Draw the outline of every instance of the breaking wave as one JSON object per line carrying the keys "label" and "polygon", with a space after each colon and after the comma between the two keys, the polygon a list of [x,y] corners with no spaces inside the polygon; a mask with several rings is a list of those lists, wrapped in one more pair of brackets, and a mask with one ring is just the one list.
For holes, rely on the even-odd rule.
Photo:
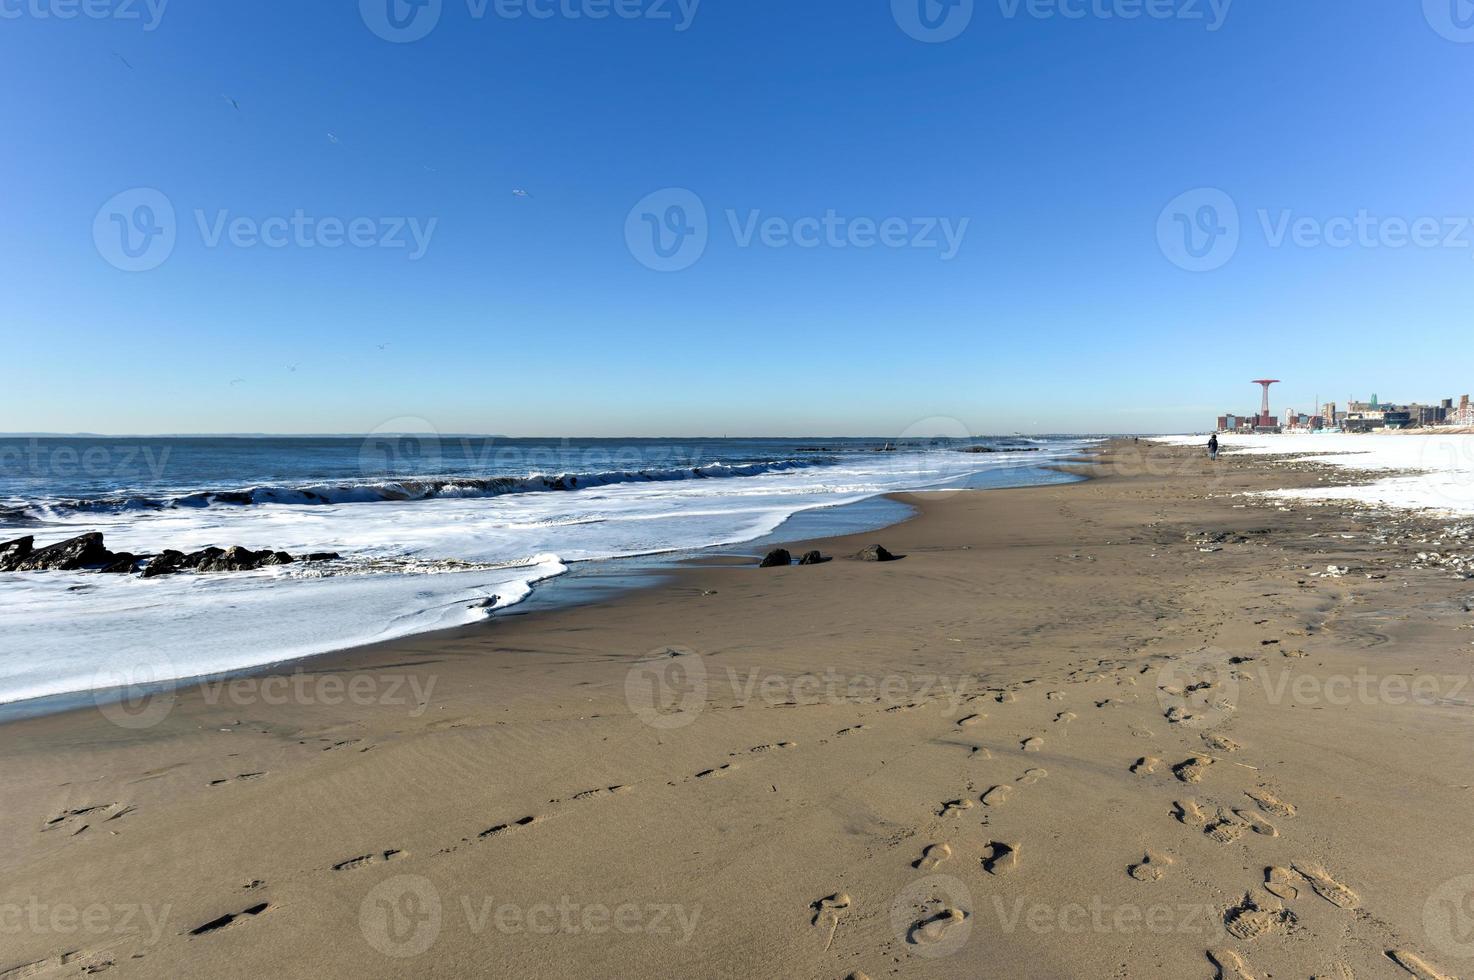
{"label": "breaking wave", "polygon": [[430,477],[285,486],[266,485],[232,490],[202,490],[165,496],[131,495],[54,500],[27,508],[32,516],[48,517],[79,513],[113,513],[211,507],[244,507],[266,504],[298,506],[383,502],[400,502],[447,498],[476,498],[528,493],[567,492],[624,484],[752,477],[824,466],[827,460],[807,459],[653,469],[490,477]]}

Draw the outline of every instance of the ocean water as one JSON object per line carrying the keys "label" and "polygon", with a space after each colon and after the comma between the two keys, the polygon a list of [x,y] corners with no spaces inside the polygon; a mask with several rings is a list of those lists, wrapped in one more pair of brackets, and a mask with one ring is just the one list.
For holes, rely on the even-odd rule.
{"label": "ocean water", "polygon": [[[895,517],[892,508],[851,506],[891,491],[1023,486],[1072,480],[1049,464],[1082,449],[1081,438],[991,438],[890,444],[881,439],[681,440],[528,440],[378,435],[367,437],[0,438],[0,541],[31,533],[38,548],[87,531],[102,531],[109,549],[140,554],[228,545],[341,554],[339,562],[290,564],[246,573],[142,578],[81,572],[0,573],[0,703],[232,671],[471,622],[505,611],[578,564],[656,555],[681,555],[763,539],[782,530],[796,537],[859,530]],[[980,455],[957,451],[970,443],[998,450]]]}

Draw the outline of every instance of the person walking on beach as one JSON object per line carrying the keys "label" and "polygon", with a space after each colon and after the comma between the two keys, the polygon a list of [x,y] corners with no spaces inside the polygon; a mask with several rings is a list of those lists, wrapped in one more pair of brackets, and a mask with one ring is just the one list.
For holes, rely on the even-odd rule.
{"label": "person walking on beach", "polygon": [[1216,432],[1210,436],[1207,448],[1210,456],[1210,460],[1216,461],[1218,455],[1219,445]]}

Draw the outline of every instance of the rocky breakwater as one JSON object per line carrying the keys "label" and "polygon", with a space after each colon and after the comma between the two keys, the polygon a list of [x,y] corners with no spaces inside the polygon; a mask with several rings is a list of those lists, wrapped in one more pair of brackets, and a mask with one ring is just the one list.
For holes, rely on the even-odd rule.
{"label": "rocky breakwater", "polygon": [[187,572],[204,573],[247,571],[304,561],[315,562],[339,559],[336,553],[315,553],[300,557],[272,549],[254,550],[239,546],[225,548],[209,547],[190,553],[166,549],[157,554],[113,553],[105,547],[103,535],[98,532],[89,532],[39,549],[35,547],[34,537],[29,535],[0,544],[0,572],[85,571],[113,574],[132,574],[138,571],[143,578]]}

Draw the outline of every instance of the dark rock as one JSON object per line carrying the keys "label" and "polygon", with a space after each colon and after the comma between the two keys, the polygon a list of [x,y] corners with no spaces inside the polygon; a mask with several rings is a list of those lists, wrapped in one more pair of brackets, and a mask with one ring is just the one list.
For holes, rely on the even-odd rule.
{"label": "dark rock", "polygon": [[278,551],[267,554],[258,561],[260,566],[268,566],[292,564],[295,560],[290,554],[282,551]]}
{"label": "dark rock", "polygon": [[312,562],[337,560],[341,557],[338,553],[328,552],[320,552],[316,553],[311,553],[301,560]]}
{"label": "dark rock", "polygon": [[204,573],[244,571],[253,570],[259,567],[264,559],[271,555],[269,551],[256,552],[241,546],[231,546],[222,553],[206,559],[197,566],[198,571]]}
{"label": "dark rock", "polygon": [[104,546],[102,533],[90,532],[47,547],[34,551],[15,565],[15,571],[60,570],[75,570],[89,566],[107,564],[113,557]]}
{"label": "dark rock", "polygon": [[211,546],[184,556],[180,564],[181,569],[198,570],[201,565],[224,554],[223,549]]}
{"label": "dark rock", "polygon": [[10,571],[33,552],[34,537],[30,535],[0,544],[0,571]]}
{"label": "dark rock", "polygon": [[102,573],[113,574],[130,574],[134,571],[136,564],[140,560],[138,556],[126,552],[114,554],[112,561],[98,570]]}
{"label": "dark rock", "polygon": [[186,557],[181,551],[167,549],[160,554],[151,559],[142,572],[142,577],[146,578],[175,573],[183,569]]}
{"label": "dark rock", "polygon": [[799,565],[815,565],[823,563],[828,560],[817,550],[813,550],[804,554],[799,560]]}
{"label": "dark rock", "polygon": [[855,559],[863,561],[886,562],[897,560],[895,556],[882,546],[878,545],[871,545],[855,555]]}
{"label": "dark rock", "polygon": [[771,551],[768,554],[760,563],[760,568],[781,567],[791,566],[792,560],[790,553],[785,549],[778,548]]}

